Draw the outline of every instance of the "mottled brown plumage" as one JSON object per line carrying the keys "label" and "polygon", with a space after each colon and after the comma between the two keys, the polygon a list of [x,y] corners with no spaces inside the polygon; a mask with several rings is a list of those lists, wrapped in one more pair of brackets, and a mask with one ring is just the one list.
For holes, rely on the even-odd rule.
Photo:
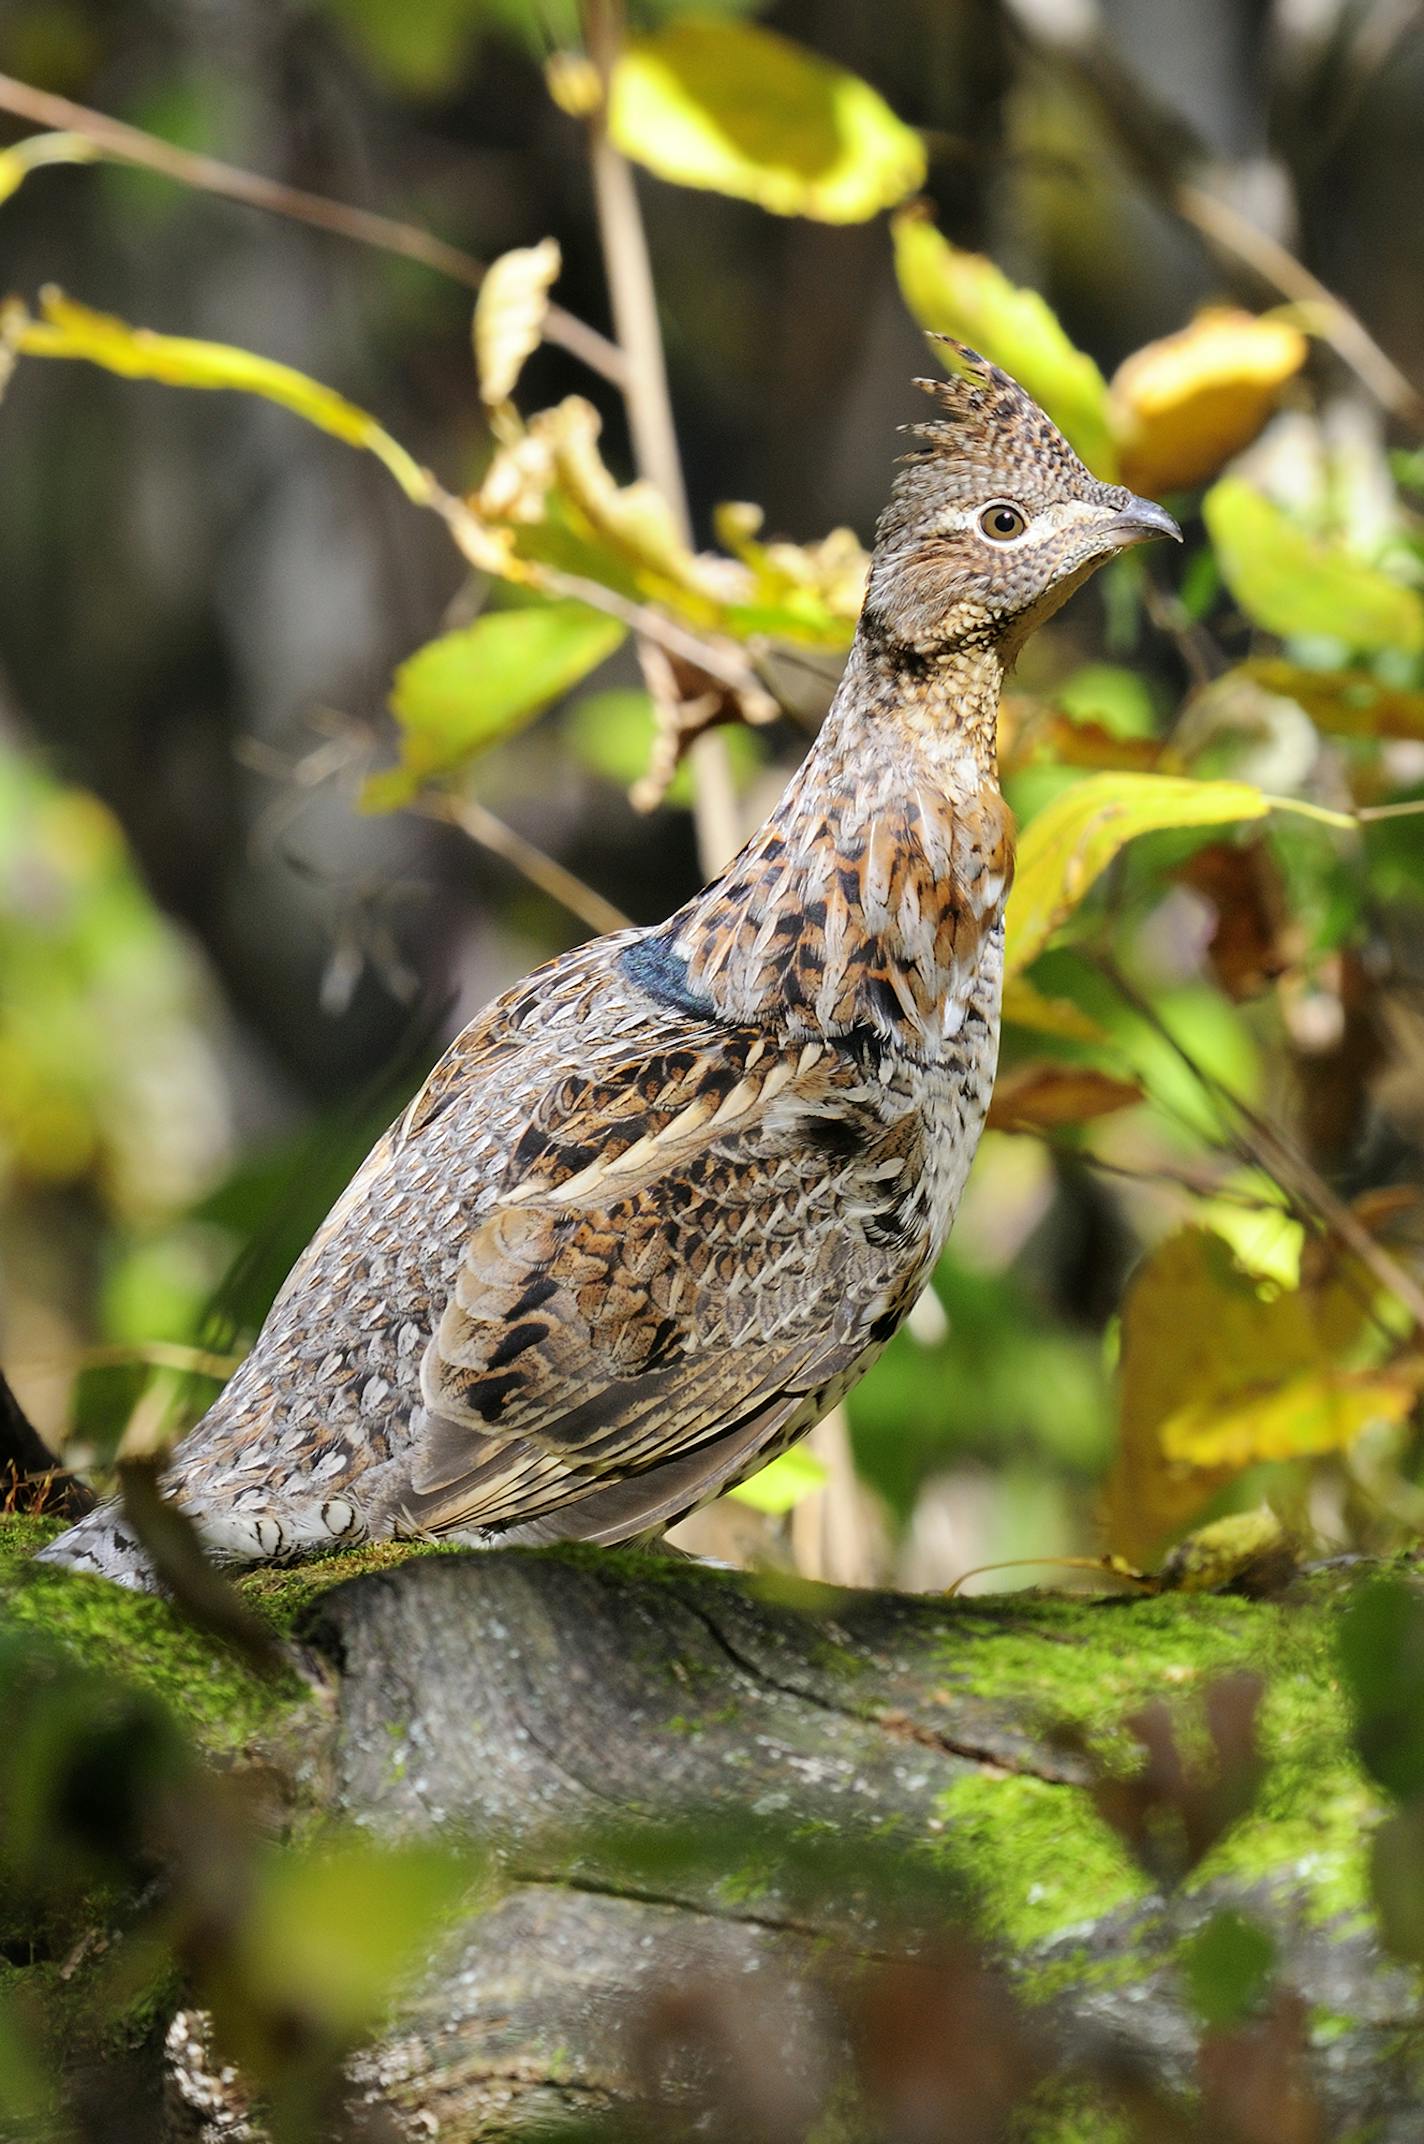
{"label": "mottled brown plumage", "polygon": [[[1004,905],[1012,870],[1012,826],[996,785],[994,731],[1002,674],[1025,635],[1098,565],[1126,545],[1175,529],[1162,510],[1093,478],[1022,389],[970,351],[948,344],[951,378],[925,385],[939,407],[900,471],[878,532],[865,607],[841,685],[820,735],[775,812],[720,878],[660,927],[596,939],[528,976],[467,1027],[358,1174],[293,1271],[246,1362],[175,1453],[167,1482],[220,1560],[277,1560],[376,1535],[425,1533],[474,1541],[647,1537],[735,1483],[808,1428],[873,1361],[925,1284],[948,1233],[987,1108],[997,1050]],[[54,1543],[51,1558],[141,1585],[147,1569],[113,1505]]]}

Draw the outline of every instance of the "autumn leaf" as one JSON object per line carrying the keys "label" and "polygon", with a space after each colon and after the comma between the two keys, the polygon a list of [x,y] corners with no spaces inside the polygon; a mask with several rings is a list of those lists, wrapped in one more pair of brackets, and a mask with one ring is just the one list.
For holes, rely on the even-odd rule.
{"label": "autumn leaf", "polygon": [[744,22],[687,19],[629,41],[613,68],[608,115],[609,134],[623,153],[665,180],[754,202],[772,213],[838,223],[865,221],[923,185],[926,169],[924,146],[866,82],[775,32]]}
{"label": "autumn leaf", "polygon": [[1183,778],[1126,771],[1089,776],[1067,789],[1032,820],[1019,841],[1014,885],[1008,906],[1005,974],[1015,977],[1034,960],[1127,842],[1148,832],[1228,823],[1262,817],[1269,808],[1267,799],[1253,786],[1235,781],[1195,781]]}
{"label": "autumn leaf", "polygon": [[1346,1449],[1366,1429],[1381,1424],[1398,1424],[1407,1418],[1418,1395],[1418,1381],[1406,1375],[1353,1374],[1319,1363],[1276,1386],[1247,1387],[1228,1403],[1217,1397],[1190,1401],[1167,1417],[1157,1431],[1163,1455],[1169,1464],[1180,1462],[1197,1469],[1225,1468],[1236,1473],[1256,1463]]}
{"label": "autumn leaf", "polygon": [[986,1121],[990,1129],[1039,1132],[1084,1123],[1138,1104],[1143,1099],[1141,1087],[1090,1067],[1035,1061],[999,1075]]}
{"label": "autumn leaf", "polygon": [[1395,648],[1413,654],[1424,648],[1424,598],[1363,561],[1306,533],[1266,496],[1238,476],[1222,478],[1204,497],[1203,512],[1222,576],[1233,597],[1253,623],[1279,636],[1330,636],[1363,653]]}
{"label": "autumn leaf", "polygon": [[1266,843],[1256,841],[1244,845],[1217,841],[1203,846],[1175,873],[1177,880],[1208,901],[1215,913],[1206,949],[1207,964],[1226,995],[1237,1003],[1259,995],[1288,970],[1301,933],[1290,926],[1279,870]]}
{"label": "autumn leaf", "polygon": [[509,251],[491,263],[481,284],[474,311],[472,333],[481,397],[487,406],[497,406],[511,397],[524,363],[540,344],[550,288],[561,270],[561,253],[556,240],[547,237],[536,246]]}
{"label": "autumn leaf", "polygon": [[1369,738],[1424,739],[1424,690],[1385,684],[1367,672],[1356,669],[1318,672],[1276,657],[1251,659],[1239,668],[1266,692],[1295,701],[1322,731],[1334,735]]}
{"label": "autumn leaf", "polygon": [[1108,1039],[1104,1029],[1069,1000],[1047,997],[1020,974],[1005,981],[1000,1014],[1004,1023],[1056,1040],[1100,1044]]}
{"label": "autumn leaf", "polygon": [[1136,350],[1119,368],[1109,387],[1111,417],[1118,444],[1123,482],[1149,495],[1199,485],[1215,475],[1257,435],[1275,406],[1282,388],[1304,363],[1308,346],[1299,329],[1279,319],[1261,319],[1235,308],[1211,308],[1200,313],[1184,330]]}
{"label": "autumn leaf", "polygon": [[1106,1489],[1105,1510],[1110,1547],[1135,1560],[1148,1556],[1200,1513],[1222,1484],[1259,1458],[1301,1455],[1346,1443],[1371,1419],[1400,1405],[1394,1372],[1359,1382],[1367,1401],[1352,1403],[1340,1358],[1357,1344],[1368,1323],[1368,1300],[1339,1281],[1293,1289],[1268,1285],[1242,1267],[1225,1242],[1209,1230],[1190,1227],[1163,1241],[1140,1266],[1123,1299],[1118,1450]]}
{"label": "autumn leaf", "polygon": [[907,306],[923,328],[969,344],[1007,371],[1041,404],[1091,469],[1104,478],[1116,475],[1116,457],[1109,418],[1107,386],[1094,360],[1072,343],[1045,300],[1033,290],[1015,286],[990,259],[953,246],[918,205],[903,210],[891,221],[896,271]]}

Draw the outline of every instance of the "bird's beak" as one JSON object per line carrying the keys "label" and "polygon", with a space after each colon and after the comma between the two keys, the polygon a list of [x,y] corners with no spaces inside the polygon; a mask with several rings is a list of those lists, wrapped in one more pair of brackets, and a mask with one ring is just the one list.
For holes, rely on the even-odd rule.
{"label": "bird's beak", "polygon": [[1162,537],[1169,537],[1179,542],[1183,540],[1179,525],[1165,509],[1153,501],[1130,495],[1128,504],[1103,525],[1102,535],[1119,550]]}

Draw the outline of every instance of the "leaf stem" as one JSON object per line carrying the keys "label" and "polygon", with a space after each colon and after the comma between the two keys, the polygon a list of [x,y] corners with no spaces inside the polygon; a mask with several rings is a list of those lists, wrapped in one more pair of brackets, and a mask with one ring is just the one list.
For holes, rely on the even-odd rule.
{"label": "leaf stem", "polygon": [[593,888],[474,799],[449,792],[431,792],[418,798],[411,807],[428,818],[456,827],[478,845],[512,866],[527,880],[598,933],[627,929],[631,919]]}

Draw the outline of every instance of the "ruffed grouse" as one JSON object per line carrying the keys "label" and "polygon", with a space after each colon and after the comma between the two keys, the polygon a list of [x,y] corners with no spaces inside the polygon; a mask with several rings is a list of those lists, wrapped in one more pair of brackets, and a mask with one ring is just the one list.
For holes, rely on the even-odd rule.
{"label": "ruffed grouse", "polygon": [[[206,1416],[177,1446],[165,1481],[221,1562],[277,1561],[381,1535],[431,1535],[477,1543],[650,1537],[747,1476],[807,1430],[873,1362],[925,1285],[949,1231],[986,1113],[998,1045],[1004,906],[1012,871],[1012,824],[996,784],[995,723],[1002,678],[1027,633],[1124,546],[1178,531],[1163,509],[1093,477],[1026,393],[972,351],[948,344],[949,379],[922,383],[939,407],[901,468],[878,528],[866,601],[840,687],[818,739],[772,815],[721,877],[659,927],[621,931],[576,948],[514,986],[465,1028],[351,1183],[290,1275],[251,1353]],[[138,1585],[152,1581],[119,1505],[107,1504],[51,1545],[48,1559]]]}

